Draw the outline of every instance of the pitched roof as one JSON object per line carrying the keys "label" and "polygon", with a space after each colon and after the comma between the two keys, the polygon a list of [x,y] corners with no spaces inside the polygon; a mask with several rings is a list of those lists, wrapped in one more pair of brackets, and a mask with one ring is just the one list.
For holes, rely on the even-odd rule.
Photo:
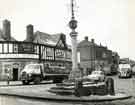
{"label": "pitched roof", "polygon": [[11,37],[10,41],[18,41],[13,37]]}
{"label": "pitched roof", "polygon": [[54,45],[55,46],[57,44],[60,39],[61,34],[53,34],[53,35],[46,33],[38,31],[36,33],[35,31],[34,38],[33,42],[37,43],[42,44]]}

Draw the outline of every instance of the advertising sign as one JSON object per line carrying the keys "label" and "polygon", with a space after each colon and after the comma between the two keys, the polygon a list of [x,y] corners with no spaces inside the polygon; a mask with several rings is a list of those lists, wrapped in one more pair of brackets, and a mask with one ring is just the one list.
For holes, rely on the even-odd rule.
{"label": "advertising sign", "polygon": [[30,53],[34,52],[34,46],[31,44],[21,44],[21,46],[20,44],[18,48],[19,52],[24,53]]}
{"label": "advertising sign", "polygon": [[65,60],[65,54],[64,50],[56,50],[55,53],[55,59],[58,60]]}

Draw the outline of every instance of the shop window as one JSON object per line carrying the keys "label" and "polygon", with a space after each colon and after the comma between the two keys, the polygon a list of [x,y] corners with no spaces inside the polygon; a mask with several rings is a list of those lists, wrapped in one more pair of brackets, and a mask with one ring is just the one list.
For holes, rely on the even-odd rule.
{"label": "shop window", "polygon": [[10,73],[11,71],[11,65],[7,64],[5,66],[4,64],[4,69],[5,73]]}
{"label": "shop window", "polygon": [[9,72],[8,68],[5,68],[5,73],[9,73]]}

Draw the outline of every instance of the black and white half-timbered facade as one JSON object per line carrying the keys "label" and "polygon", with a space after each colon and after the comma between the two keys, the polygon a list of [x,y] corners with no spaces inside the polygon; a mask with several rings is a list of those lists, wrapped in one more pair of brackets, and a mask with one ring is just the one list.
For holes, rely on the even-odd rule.
{"label": "black and white half-timbered facade", "polygon": [[32,25],[28,25],[27,28],[27,35],[26,40],[22,41],[18,41],[11,37],[10,32],[10,23],[8,20],[4,20],[3,23],[3,30],[0,30],[0,80],[5,80],[7,79],[7,75],[10,75],[10,79],[15,80],[19,80],[21,71],[24,67],[26,64],[33,63],[44,63],[44,64],[53,68],[54,67],[62,67],[66,68],[63,70],[71,70],[71,64],[72,66],[71,57],[71,51],[66,43],[66,37],[65,35],[61,33],[59,34],[51,35],[41,32],[38,31],[34,33]]}

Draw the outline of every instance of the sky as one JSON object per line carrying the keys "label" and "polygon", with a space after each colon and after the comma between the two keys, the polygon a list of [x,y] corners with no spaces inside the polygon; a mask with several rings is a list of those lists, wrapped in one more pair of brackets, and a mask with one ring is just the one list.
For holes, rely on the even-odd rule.
{"label": "sky", "polygon": [[[99,44],[101,43],[102,45],[107,46],[109,50],[110,49],[119,53],[120,57],[130,57],[130,58],[135,60],[135,40],[134,42],[135,36],[135,29],[134,31],[135,23],[135,12],[134,14],[135,6],[135,0],[75,0],[75,16],[78,22],[78,27],[76,30],[78,33],[78,41],[79,41],[83,40],[85,36],[88,36],[90,41],[93,37],[94,38],[96,43]],[[16,39],[20,41],[24,40],[26,37],[26,27],[29,23],[30,24],[34,25],[34,29],[35,33],[38,30],[49,34],[62,33],[66,34],[67,39],[67,43],[71,44],[71,39],[69,35],[71,31],[68,26],[68,22],[70,21],[71,17],[70,0],[0,0],[0,24],[2,29],[2,22],[5,18],[11,21],[11,35]]]}

